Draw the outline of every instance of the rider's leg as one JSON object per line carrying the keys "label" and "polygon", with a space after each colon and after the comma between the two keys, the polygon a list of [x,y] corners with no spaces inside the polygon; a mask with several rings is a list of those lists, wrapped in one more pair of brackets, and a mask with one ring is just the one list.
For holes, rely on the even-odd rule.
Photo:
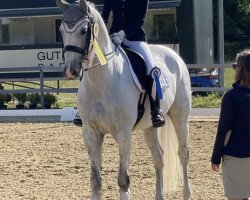
{"label": "rider's leg", "polygon": [[[78,112],[73,120],[73,123],[74,125],[82,127],[82,121],[79,114]],[[80,74],[80,82],[81,80],[83,75],[83,71],[81,69]]]}
{"label": "rider's leg", "polygon": [[124,39],[123,42],[124,44],[132,49],[142,55],[145,61],[147,69],[147,73],[148,75],[152,72],[151,71],[156,65],[153,60],[153,57],[147,43],[142,41],[130,41],[126,39]]}
{"label": "rider's leg", "polygon": [[145,84],[145,88],[147,93],[149,97],[151,112],[151,116],[153,127],[158,128],[156,127],[160,127],[166,124],[165,123],[165,122],[163,114],[161,110],[160,109],[160,102],[158,97],[157,99],[157,93],[155,99],[153,99],[152,90],[154,82],[154,81],[151,75],[147,75],[146,77]]}
{"label": "rider's leg", "polygon": [[164,125],[165,123],[164,117],[160,109],[160,102],[158,97],[157,94],[153,95],[152,94],[152,90],[158,92],[155,87],[156,87],[156,84],[154,84],[154,80],[151,75],[152,71],[156,66],[156,65],[153,60],[153,57],[147,43],[142,41],[130,41],[124,38],[123,42],[124,44],[142,55],[145,61],[147,68],[147,73],[145,83],[145,87],[146,91],[149,96],[151,111],[151,112],[153,127],[159,127]]}
{"label": "rider's leg", "polygon": [[74,125],[79,126],[81,127],[82,125],[82,121],[79,115],[79,114],[78,112],[73,120]]}

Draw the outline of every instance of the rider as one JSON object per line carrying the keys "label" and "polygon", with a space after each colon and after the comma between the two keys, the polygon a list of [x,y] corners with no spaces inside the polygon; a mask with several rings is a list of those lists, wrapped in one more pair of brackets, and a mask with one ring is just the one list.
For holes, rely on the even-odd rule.
{"label": "rider", "polygon": [[[111,10],[113,14],[113,19],[112,24],[110,30],[111,39],[114,44],[118,47],[122,43],[130,48],[134,50],[142,55],[145,61],[147,68],[147,74],[145,77],[144,86],[149,97],[150,103],[151,112],[151,116],[153,127],[159,127],[164,126],[165,122],[163,114],[160,109],[160,99],[161,89],[158,84],[157,90],[156,85],[153,81],[160,77],[155,77],[155,73],[156,75],[160,75],[160,69],[156,67],[156,64],[154,63],[152,55],[148,46],[146,37],[145,32],[143,27],[144,21],[148,7],[149,0],[104,0],[104,5],[102,13],[103,20],[107,24]],[[73,122],[77,125],[81,125],[81,121],[80,118],[76,118]]]}
{"label": "rider", "polygon": [[[146,14],[148,7],[149,0],[104,0],[104,5],[102,13],[103,20],[107,24],[111,10],[113,14],[113,19],[112,24],[110,30],[111,39],[114,44],[118,47],[122,43],[130,48],[134,50],[142,55],[145,61],[147,68],[147,74],[145,78],[145,84],[144,84],[146,91],[149,96],[151,112],[153,127],[159,127],[164,126],[165,122],[163,114],[160,109],[160,102],[159,100],[161,92],[161,88],[159,86],[157,89],[152,87],[156,87],[154,83],[154,79],[159,78],[160,73],[160,69],[156,67],[156,64],[154,63],[152,55],[148,46],[143,25]],[[158,77],[154,76],[158,73]]]}

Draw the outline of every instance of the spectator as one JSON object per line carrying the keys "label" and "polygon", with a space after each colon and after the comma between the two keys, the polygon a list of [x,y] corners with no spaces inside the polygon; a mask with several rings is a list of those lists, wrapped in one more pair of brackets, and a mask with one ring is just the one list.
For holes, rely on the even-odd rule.
{"label": "spectator", "polygon": [[211,160],[212,170],[218,172],[220,167],[221,161],[222,159],[222,174],[225,196],[230,200],[245,200],[250,198],[250,172],[249,174],[250,166],[250,50],[245,50],[236,55],[236,62],[233,66],[235,73],[235,81],[234,88],[225,93],[221,105],[221,110],[217,133]]}

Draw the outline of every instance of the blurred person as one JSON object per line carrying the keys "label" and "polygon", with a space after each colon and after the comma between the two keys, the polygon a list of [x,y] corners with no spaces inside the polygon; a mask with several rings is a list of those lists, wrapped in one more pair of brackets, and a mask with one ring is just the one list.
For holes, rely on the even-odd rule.
{"label": "blurred person", "polygon": [[221,110],[218,127],[211,160],[211,166],[213,171],[218,172],[220,168],[221,160],[222,162],[222,176],[225,196],[230,200],[247,200],[250,196],[250,123],[250,49],[240,52],[236,57],[236,61],[233,65],[235,72],[235,82],[232,89],[225,93],[221,105]]}

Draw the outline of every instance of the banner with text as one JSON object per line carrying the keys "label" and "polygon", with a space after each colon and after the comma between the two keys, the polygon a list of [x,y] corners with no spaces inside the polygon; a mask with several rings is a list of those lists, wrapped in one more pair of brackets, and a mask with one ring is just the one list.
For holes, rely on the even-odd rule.
{"label": "banner with text", "polygon": [[4,50],[0,51],[0,68],[13,67],[34,67],[38,66],[53,67],[63,67],[64,62],[63,59],[62,49],[58,48],[54,48],[56,49],[38,49],[18,50]]}

